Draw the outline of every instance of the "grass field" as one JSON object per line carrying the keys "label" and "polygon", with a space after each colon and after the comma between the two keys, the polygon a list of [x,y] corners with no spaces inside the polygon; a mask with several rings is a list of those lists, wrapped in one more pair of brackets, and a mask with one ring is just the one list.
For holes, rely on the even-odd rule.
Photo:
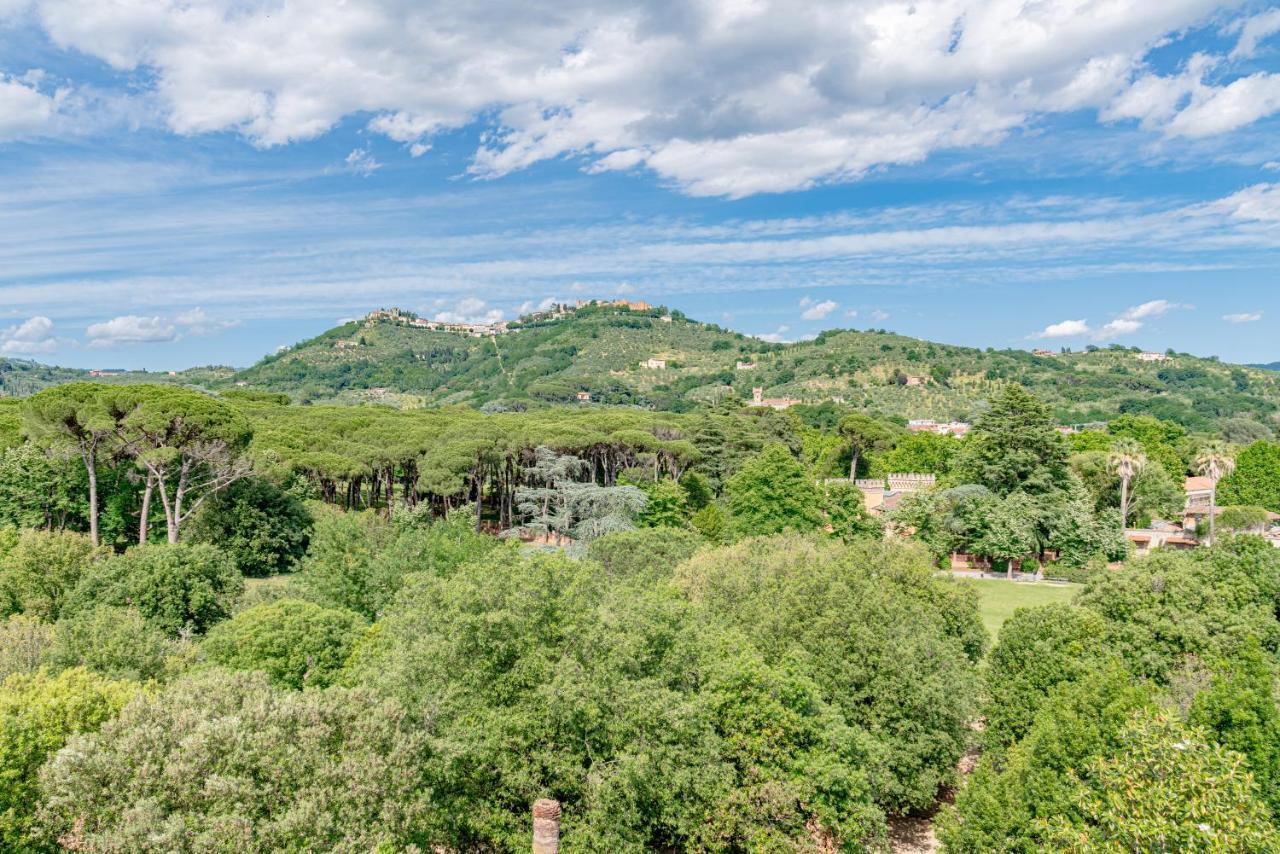
{"label": "grass field", "polygon": [[1001,626],[1017,607],[1032,606],[1071,601],[1082,585],[1015,582],[991,579],[974,579],[963,582],[975,585],[979,594],[981,618],[994,643]]}

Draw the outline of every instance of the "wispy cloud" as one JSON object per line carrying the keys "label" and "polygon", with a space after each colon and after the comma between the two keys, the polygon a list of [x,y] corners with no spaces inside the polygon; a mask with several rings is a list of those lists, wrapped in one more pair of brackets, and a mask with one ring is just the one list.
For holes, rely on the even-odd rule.
{"label": "wispy cloud", "polygon": [[1229,323],[1238,324],[1255,322],[1261,320],[1263,313],[1259,311],[1257,312],[1230,313],[1222,316],[1223,320]]}

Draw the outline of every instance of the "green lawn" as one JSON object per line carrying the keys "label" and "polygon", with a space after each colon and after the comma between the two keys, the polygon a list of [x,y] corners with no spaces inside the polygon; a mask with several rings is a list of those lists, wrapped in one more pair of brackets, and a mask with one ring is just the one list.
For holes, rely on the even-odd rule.
{"label": "green lawn", "polygon": [[978,591],[981,617],[994,643],[1000,628],[1017,607],[1032,606],[1071,601],[1082,585],[1015,582],[991,579],[973,579],[961,582],[975,585]]}

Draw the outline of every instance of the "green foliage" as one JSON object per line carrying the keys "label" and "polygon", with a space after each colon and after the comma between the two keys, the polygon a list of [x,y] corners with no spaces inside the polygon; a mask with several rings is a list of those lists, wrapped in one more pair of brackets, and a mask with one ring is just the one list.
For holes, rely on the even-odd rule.
{"label": "green foliage", "polygon": [[866,511],[864,495],[855,485],[846,481],[835,481],[825,485],[821,491],[822,507],[833,536],[847,543],[856,539],[882,536],[883,526],[880,520]]}
{"label": "green foliage", "polygon": [[1188,723],[1206,730],[1218,744],[1244,755],[1261,792],[1275,816],[1280,817],[1280,707],[1276,704],[1276,666],[1256,644],[1250,644],[1235,658],[1217,663],[1210,686],[1195,695],[1188,713]]}
{"label": "green foliage", "polygon": [[1124,414],[1109,421],[1108,431],[1112,436],[1135,439],[1150,460],[1162,466],[1172,479],[1180,483],[1187,470],[1186,462],[1178,452],[1178,447],[1186,435],[1186,430],[1179,424],[1150,415],[1134,414]]}
{"label": "green foliage", "polygon": [[1054,420],[1048,407],[1019,385],[1010,383],[991,399],[990,408],[974,426],[955,462],[959,482],[983,485],[999,496],[1006,496],[1016,491],[1037,495],[1059,488],[1067,481],[1067,447],[1062,437],[1054,428]]}
{"label": "green foliage", "polygon": [[709,543],[718,544],[723,543],[728,533],[729,525],[728,520],[724,512],[718,504],[709,504],[700,510],[694,513],[690,519],[691,526]]}
{"label": "green foliage", "polygon": [[61,528],[69,526],[78,528],[85,524],[87,509],[87,476],[82,462],[62,454],[48,453],[32,443],[22,443],[0,449],[0,526]]}
{"label": "green foliage", "polygon": [[1280,444],[1258,441],[1241,450],[1235,458],[1235,470],[1218,485],[1217,499],[1220,505],[1257,505],[1273,512],[1280,512]]}
{"label": "green foliage", "polygon": [[14,613],[0,623],[0,683],[14,673],[29,673],[38,669],[45,653],[53,642],[53,627],[34,618]]}
{"label": "green foliage", "polygon": [[941,476],[948,474],[962,445],[960,441],[950,436],[924,431],[908,433],[900,437],[892,449],[873,455],[872,472],[881,476],[893,473],[929,473]]}
{"label": "green foliage", "polygon": [[587,557],[599,563],[610,578],[625,583],[652,584],[671,578],[675,567],[696,552],[703,544],[703,539],[696,533],[685,530],[661,529],[638,529],[636,530],[611,533],[592,542],[587,549]]}
{"label": "green foliage", "polygon": [[54,676],[44,672],[12,675],[0,685],[0,848],[9,851],[54,850],[52,836],[37,840],[29,839],[41,794],[37,774],[41,766],[74,734],[92,732],[116,714],[136,692],[130,683],[110,680],[81,669],[71,669]]}
{"label": "green foliage", "polygon": [[789,530],[804,531],[816,529],[821,523],[818,491],[807,473],[786,447],[780,444],[771,444],[749,461],[726,483],[731,524],[736,533],[746,536],[765,535]]}
{"label": "green foliage", "polygon": [[54,642],[45,659],[55,670],[82,667],[110,678],[137,681],[161,678],[165,673],[167,657],[173,652],[172,643],[135,608],[110,605],[97,605],[67,616],[57,623]]}
{"label": "green foliage", "polygon": [[651,481],[640,485],[649,499],[644,508],[636,517],[637,526],[652,528],[681,528],[687,525],[688,509],[686,492],[676,481],[664,479],[655,482]]}
{"label": "green foliage", "polygon": [[185,628],[199,634],[229,615],[244,586],[244,581],[229,557],[210,544],[180,544],[135,546],[121,554],[96,563],[86,573],[69,598],[66,611],[74,614],[101,605],[133,606],[159,631],[172,638]]}
{"label": "green foliage", "polygon": [[953,600],[957,613],[949,619],[933,600],[950,596],[919,551],[880,542],[865,542],[846,549],[796,536],[752,539],[724,549],[700,553],[679,567],[678,581],[691,600],[744,634],[771,665],[800,660],[823,691],[823,698],[841,711],[850,724],[863,727],[880,742],[882,753],[870,772],[876,801],[888,810],[923,809],[933,802],[939,788],[953,779],[955,763],[964,748],[976,692],[974,670],[965,650],[966,638],[983,636],[973,596]]}
{"label": "green foliage", "polygon": [[249,478],[239,481],[207,500],[185,533],[188,539],[217,546],[230,554],[241,573],[248,577],[259,577],[290,571],[305,552],[312,527],[312,518],[301,501],[263,478]]}
{"label": "green foliage", "polygon": [[1186,727],[1166,713],[1141,712],[1122,730],[1115,754],[1095,759],[1089,770],[1091,779],[1078,785],[1072,796],[1077,817],[1062,814],[1044,822],[1052,849],[1071,852],[1138,851],[1272,852],[1280,848],[1280,836],[1243,755],[1208,742],[1204,730]]}
{"label": "green foliage", "polygon": [[686,504],[691,512],[696,512],[711,503],[714,497],[711,486],[706,477],[695,470],[690,470],[681,475],[679,483],[685,493]]}
{"label": "green foliage", "polygon": [[984,710],[987,723],[984,739],[993,747],[1006,747],[1026,735],[1045,699],[1055,686],[1073,681],[1098,665],[1105,626],[1102,619],[1088,610],[1069,605],[1054,604],[1031,608],[1019,608],[1003,625],[997,642],[989,655],[986,675],[988,694]]}
{"label": "green foliage", "polygon": [[1231,506],[1227,507],[1219,507],[1219,513],[1217,519],[1217,527],[1224,532],[1255,532],[1259,533],[1265,530],[1269,524],[1269,513],[1265,508],[1256,506]]}
{"label": "green foliage", "polygon": [[335,676],[344,664],[364,623],[358,614],[345,610],[324,608],[309,602],[293,599],[283,599],[249,608],[213,628],[202,643],[203,652],[214,662],[236,670],[261,670],[278,687],[298,689],[305,687],[325,687],[333,683]]}
{"label": "green foliage", "polygon": [[1113,662],[1091,672],[1086,679],[1058,684],[1049,691],[1027,736],[1005,752],[986,752],[957,795],[955,805],[939,815],[938,834],[946,850],[958,854],[989,854],[993,852],[1031,854],[1047,849],[1047,834],[1043,822],[1074,813],[1078,773],[1096,757],[1109,756],[1120,748],[1120,733],[1135,710],[1149,707],[1153,703],[1150,688],[1136,683],[1123,667]]}
{"label": "green foliage", "polygon": [[509,548],[508,544],[474,531],[472,518],[465,510],[424,526],[414,521],[392,525],[374,513],[343,513],[330,510],[318,515],[309,551],[298,576],[299,587],[308,597],[325,606],[350,610],[373,620],[392,600],[410,573],[420,572],[446,576],[461,564],[480,559],[496,550]]}
{"label": "green foliage", "polygon": [[105,555],[104,550],[94,548],[88,537],[77,533],[25,530],[20,533],[16,542],[0,559],[0,614],[21,613],[51,622],[58,618],[76,585]]}
{"label": "green foliage", "polygon": [[1280,625],[1276,619],[1280,574],[1280,553],[1258,538],[1256,544],[1243,537],[1237,541],[1226,540],[1215,547],[1188,553],[1159,550],[1147,557],[1131,561],[1120,569],[1093,577],[1081,594],[1077,603],[1098,612],[1107,622],[1106,644],[1109,650],[1123,658],[1138,675],[1161,679],[1167,678],[1184,654],[1230,656],[1251,641],[1259,641],[1266,650],[1275,651],[1280,643]]}
{"label": "green foliage", "polygon": [[73,749],[58,754],[41,773],[44,800],[38,816],[39,837],[81,850],[174,851],[339,851],[404,850],[414,844],[426,847],[432,815],[432,781],[422,775],[431,754],[426,722],[392,701],[345,689],[293,692],[273,688],[261,674],[232,674],[214,671],[180,680],[155,696],[141,695],[97,733],[72,739]]}

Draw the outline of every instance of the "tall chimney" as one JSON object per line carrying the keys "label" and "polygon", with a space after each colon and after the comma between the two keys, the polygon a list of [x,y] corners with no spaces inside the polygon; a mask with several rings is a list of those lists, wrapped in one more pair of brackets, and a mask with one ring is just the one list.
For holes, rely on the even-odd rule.
{"label": "tall chimney", "polygon": [[532,810],[533,816],[533,843],[532,848],[533,854],[559,854],[559,822],[561,814],[561,807],[557,800],[541,799],[534,803]]}

